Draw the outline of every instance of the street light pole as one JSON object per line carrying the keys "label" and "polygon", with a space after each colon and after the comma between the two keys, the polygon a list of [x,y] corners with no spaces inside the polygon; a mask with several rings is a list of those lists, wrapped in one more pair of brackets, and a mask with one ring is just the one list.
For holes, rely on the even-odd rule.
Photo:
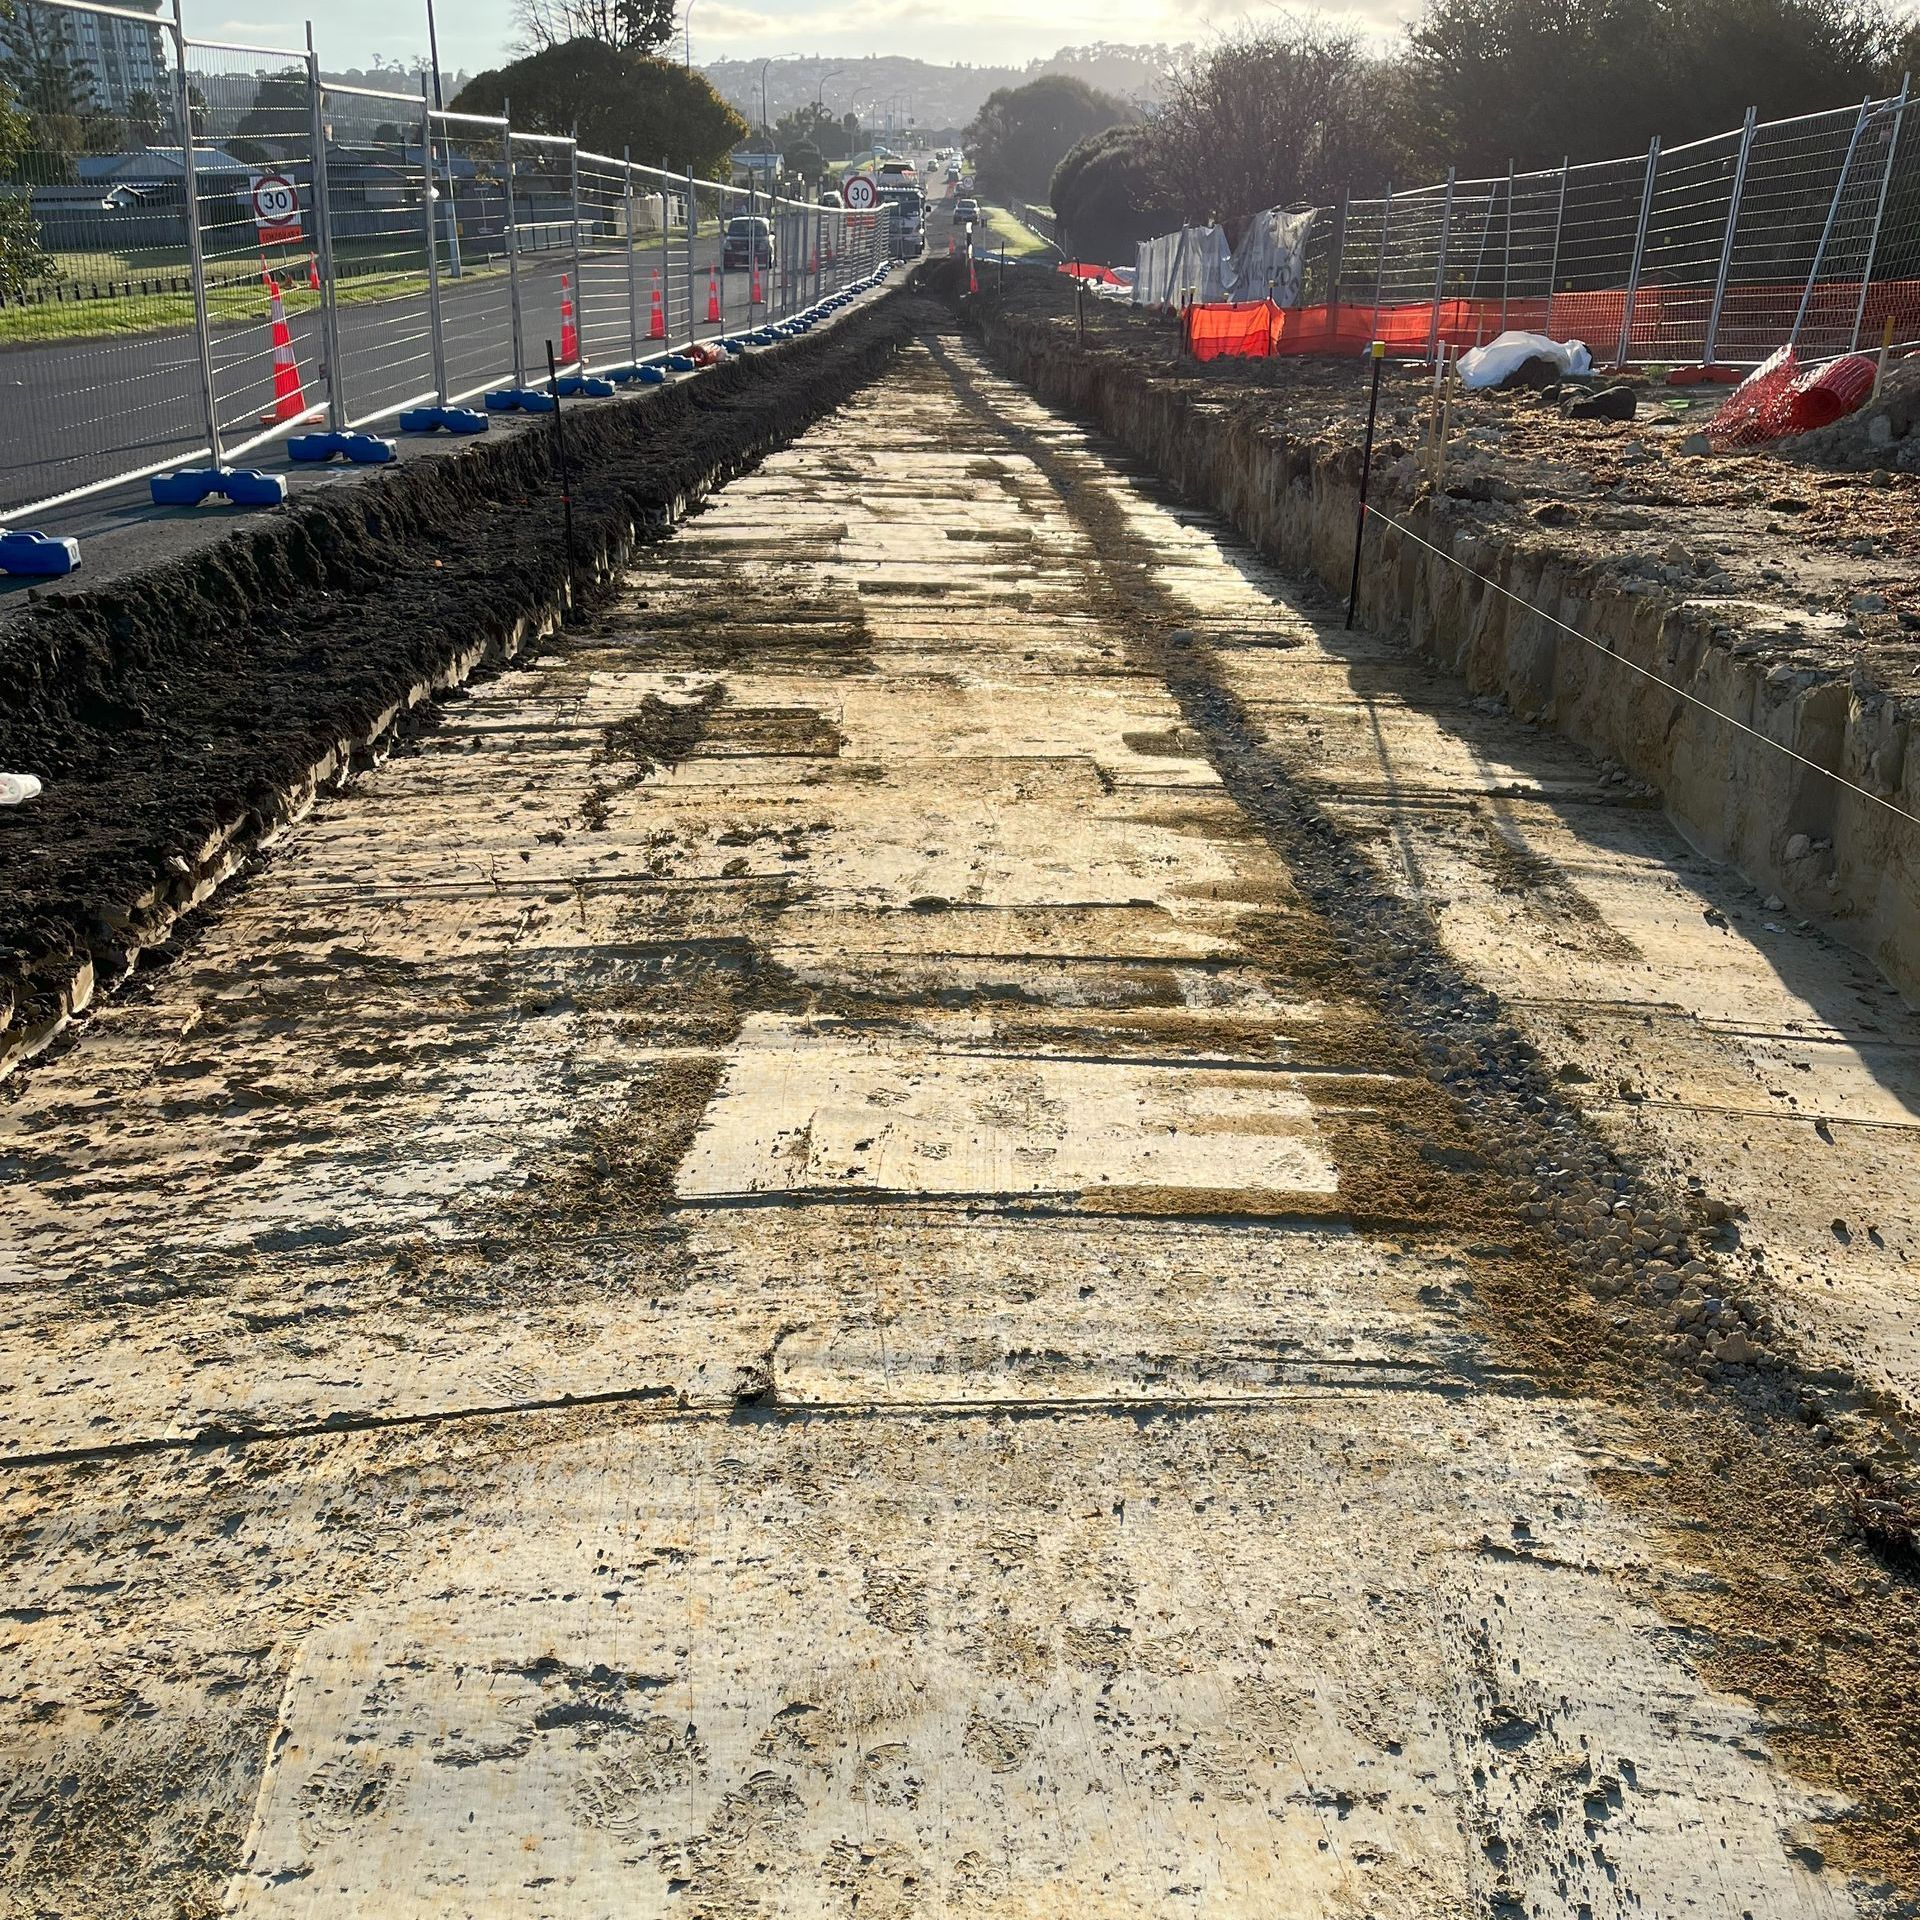
{"label": "street light pole", "polygon": [[686,70],[690,72],[691,66],[690,41],[690,17],[694,0],[686,0],[683,15],[683,41],[684,63]]}

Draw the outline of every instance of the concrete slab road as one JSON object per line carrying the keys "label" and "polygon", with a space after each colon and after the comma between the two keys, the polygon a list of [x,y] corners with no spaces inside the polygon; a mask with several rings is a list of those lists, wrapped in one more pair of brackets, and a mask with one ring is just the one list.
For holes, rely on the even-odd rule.
{"label": "concrete slab road", "polygon": [[[1902,1866],[1872,1672],[1910,1657],[1876,1635],[1903,1591],[1862,1555],[1805,1539],[1793,1436],[1759,1433],[1700,1383],[1579,1365],[1564,1349],[1605,1326],[1477,1173],[1496,1155],[1341,949],[1329,904],[1168,664],[1200,636],[1271,677],[1300,666],[1329,713],[1395,656],[1372,642],[1343,669],[1284,587],[1205,518],[1175,510],[945,337],[742,483],[639,564],[604,617],[448,709],[441,729],[304,823],[180,954],[13,1090],[0,1201],[0,1454],[6,1455],[0,1883],[9,1912],[286,1915],[1657,1915],[1776,1920],[1867,1913]],[[1391,783],[1339,794],[1373,843]]]}

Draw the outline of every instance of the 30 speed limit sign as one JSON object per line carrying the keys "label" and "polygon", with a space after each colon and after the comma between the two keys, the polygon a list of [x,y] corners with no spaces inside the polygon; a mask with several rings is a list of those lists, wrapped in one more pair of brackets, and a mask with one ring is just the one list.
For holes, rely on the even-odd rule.
{"label": "30 speed limit sign", "polygon": [[863,174],[849,177],[844,184],[843,192],[846,208],[858,211],[872,210],[877,204],[879,195],[876,182],[871,176]]}
{"label": "30 speed limit sign", "polygon": [[251,203],[261,245],[298,239],[302,232],[298,190],[291,180],[278,171],[260,171],[249,174]]}

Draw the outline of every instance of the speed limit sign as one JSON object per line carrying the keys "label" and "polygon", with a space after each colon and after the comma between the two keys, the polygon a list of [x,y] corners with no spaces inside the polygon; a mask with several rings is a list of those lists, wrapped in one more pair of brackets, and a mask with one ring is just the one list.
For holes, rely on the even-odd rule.
{"label": "speed limit sign", "polygon": [[848,209],[859,211],[872,210],[878,203],[878,189],[875,180],[869,175],[862,174],[849,177],[844,184],[844,202]]}
{"label": "speed limit sign", "polygon": [[249,174],[250,196],[260,244],[299,240],[302,232],[298,190],[285,174],[275,171],[257,171]]}

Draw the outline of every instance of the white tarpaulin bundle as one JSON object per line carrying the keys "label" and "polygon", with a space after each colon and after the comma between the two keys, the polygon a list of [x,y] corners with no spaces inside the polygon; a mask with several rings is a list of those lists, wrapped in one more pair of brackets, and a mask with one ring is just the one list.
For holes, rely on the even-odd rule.
{"label": "white tarpaulin bundle", "polygon": [[1230,249],[1222,227],[1187,227],[1139,244],[1133,299],[1142,306],[1177,306],[1186,298],[1200,304],[1273,300],[1281,306],[1298,306],[1302,301],[1306,240],[1315,211],[1291,212],[1273,208],[1254,215],[1238,247]]}
{"label": "white tarpaulin bundle", "polygon": [[1591,371],[1590,349],[1581,341],[1559,342],[1543,334],[1507,330],[1488,343],[1462,354],[1456,364],[1461,383],[1466,388],[1498,387],[1528,360],[1537,358],[1553,362],[1564,374],[1583,375]]}
{"label": "white tarpaulin bundle", "polygon": [[1316,212],[1312,209],[1290,213],[1279,208],[1256,213],[1233,256],[1228,298],[1242,303],[1271,298],[1278,306],[1298,307],[1303,301],[1306,240]]}
{"label": "white tarpaulin bundle", "polygon": [[1189,298],[1200,303],[1218,302],[1230,297],[1227,291],[1232,270],[1232,256],[1223,230],[1216,226],[1185,228],[1138,244],[1133,303],[1144,306],[1172,307]]}

